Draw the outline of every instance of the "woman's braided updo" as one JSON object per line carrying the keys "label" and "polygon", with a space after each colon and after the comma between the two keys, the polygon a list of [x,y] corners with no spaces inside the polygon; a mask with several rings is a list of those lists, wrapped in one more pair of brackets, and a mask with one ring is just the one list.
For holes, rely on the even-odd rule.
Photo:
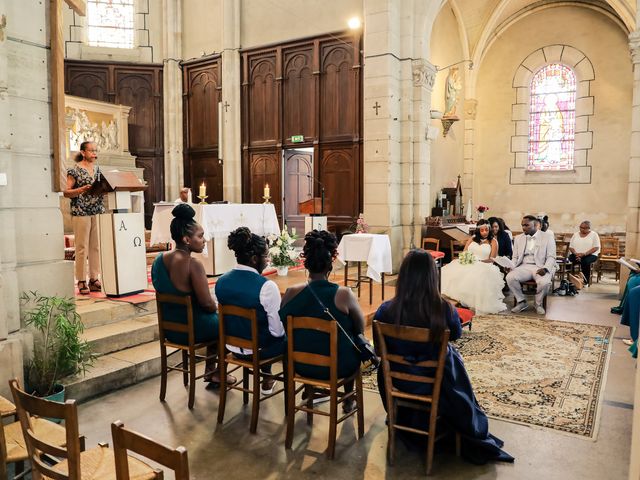
{"label": "woman's braided updo", "polygon": [[330,270],[333,260],[337,253],[338,243],[335,234],[325,231],[312,230],[305,235],[305,243],[303,249],[303,255],[305,268],[311,273],[322,273]]}
{"label": "woman's braided updo", "polygon": [[240,227],[229,234],[228,241],[228,248],[234,252],[238,263],[246,265],[251,263],[251,257],[256,256],[261,256],[266,252],[267,246],[266,240],[262,237],[252,233],[247,227]]}
{"label": "woman's braided updo", "polygon": [[184,244],[183,237],[192,235],[195,230],[197,223],[194,219],[196,211],[189,205],[184,203],[176,206],[172,211],[174,217],[170,225],[171,236],[176,244]]}

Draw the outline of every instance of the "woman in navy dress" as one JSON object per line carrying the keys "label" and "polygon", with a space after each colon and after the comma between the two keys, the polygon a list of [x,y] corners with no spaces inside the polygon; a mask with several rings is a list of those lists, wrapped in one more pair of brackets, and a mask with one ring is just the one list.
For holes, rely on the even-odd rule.
{"label": "woman in navy dress", "polygon": [[[441,338],[444,331],[449,329],[451,342],[458,339],[462,332],[457,311],[442,298],[438,290],[438,283],[435,263],[430,254],[422,250],[412,250],[406,256],[399,271],[395,298],[382,304],[373,318],[381,322],[421,328],[429,328],[435,339]],[[493,460],[513,462],[513,457],[501,450],[503,442],[489,433],[487,417],[476,401],[462,358],[456,349],[448,344],[439,403],[439,415],[444,422],[444,427],[460,433],[463,439],[462,455],[469,461],[480,464]],[[401,354],[406,360],[418,362],[436,359],[438,350],[431,344],[388,339],[388,353]],[[428,429],[428,414],[422,411],[398,408],[397,423],[421,429]],[[431,394],[432,385],[428,384],[394,380],[394,385],[398,388],[414,394]],[[405,440],[421,449],[426,437],[402,432]],[[378,369],[378,386],[383,404],[387,410],[383,368]],[[405,372],[417,375],[426,374],[422,367],[408,367]]]}

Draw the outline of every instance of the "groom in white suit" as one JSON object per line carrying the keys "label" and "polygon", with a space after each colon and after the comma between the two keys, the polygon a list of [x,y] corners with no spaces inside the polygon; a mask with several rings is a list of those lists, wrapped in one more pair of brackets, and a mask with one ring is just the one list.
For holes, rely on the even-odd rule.
{"label": "groom in white suit", "polygon": [[535,308],[537,313],[542,315],[546,313],[543,307],[543,298],[547,295],[556,266],[556,250],[555,239],[552,234],[548,234],[540,230],[538,219],[531,215],[524,216],[521,223],[523,234],[514,238],[513,257],[513,262],[515,266],[506,276],[507,283],[517,302],[516,306],[511,311],[515,313],[521,312],[527,309],[528,305],[522,290],[521,282],[532,280],[536,280],[537,288],[535,298]]}

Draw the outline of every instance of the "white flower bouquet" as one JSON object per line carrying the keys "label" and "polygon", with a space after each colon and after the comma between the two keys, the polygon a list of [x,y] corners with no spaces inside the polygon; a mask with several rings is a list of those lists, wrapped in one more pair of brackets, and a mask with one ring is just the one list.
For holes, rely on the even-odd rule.
{"label": "white flower bouquet", "polygon": [[460,253],[459,258],[459,263],[462,265],[470,265],[475,263],[476,262],[476,258],[474,254],[473,253],[468,251],[465,251]]}
{"label": "white flower bouquet", "polygon": [[298,239],[294,228],[290,235],[285,225],[285,227],[279,235],[272,234],[267,237],[269,258],[272,266],[277,267],[289,267],[296,266],[299,255],[294,249],[293,244]]}

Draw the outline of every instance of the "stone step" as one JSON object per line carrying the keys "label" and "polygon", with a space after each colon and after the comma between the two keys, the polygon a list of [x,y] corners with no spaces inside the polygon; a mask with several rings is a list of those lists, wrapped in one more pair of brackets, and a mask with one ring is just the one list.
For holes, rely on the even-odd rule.
{"label": "stone step", "polygon": [[158,341],[154,341],[98,357],[94,365],[84,376],[81,374],[65,378],[63,382],[67,389],[66,398],[81,401],[137,383],[160,373],[160,350]]}
{"label": "stone step", "polygon": [[118,351],[158,339],[158,323],[156,313],[117,322],[85,329],[82,338],[90,343],[94,353],[101,355]]}
{"label": "stone step", "polygon": [[156,304],[155,299],[145,302],[134,304],[120,301],[106,300],[94,301],[82,301],[77,302],[76,310],[81,317],[86,329],[114,323],[151,314],[156,312]]}

